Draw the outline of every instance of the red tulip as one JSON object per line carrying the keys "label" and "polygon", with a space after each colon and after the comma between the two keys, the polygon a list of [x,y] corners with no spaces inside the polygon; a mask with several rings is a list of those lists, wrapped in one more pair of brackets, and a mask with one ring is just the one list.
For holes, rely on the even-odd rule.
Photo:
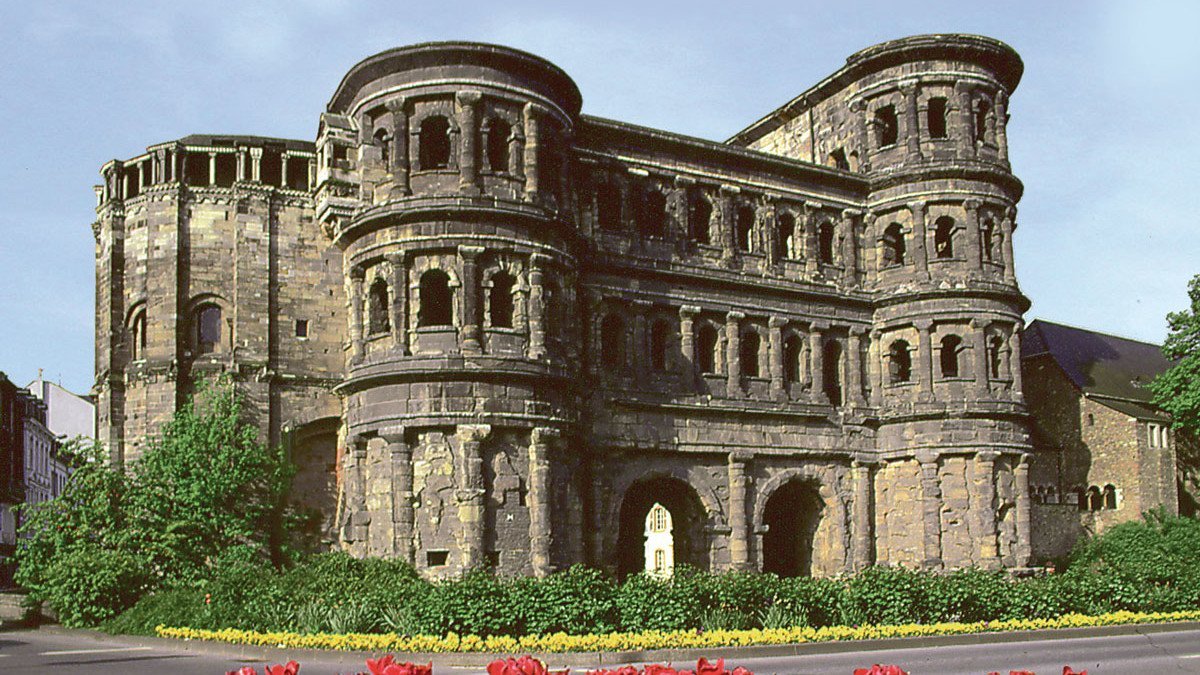
{"label": "red tulip", "polygon": [[297,675],[301,665],[294,661],[289,661],[287,664],[266,666],[264,670],[265,675]]}
{"label": "red tulip", "polygon": [[1082,671],[1076,671],[1072,670],[1069,666],[1064,666],[1063,670],[1062,675],[1087,675],[1088,671],[1086,669]]}
{"label": "red tulip", "polygon": [[226,675],[257,675],[256,671],[253,667],[245,666],[238,670],[234,671],[227,671]]}
{"label": "red tulip", "polygon": [[392,654],[388,654],[376,660],[374,660],[367,658],[366,663],[371,675],[384,675],[386,668],[394,663],[394,658]]}
{"label": "red tulip", "polygon": [[908,673],[902,670],[899,666],[893,665],[883,665],[875,664],[869,669],[856,669],[853,675],[908,675]]}

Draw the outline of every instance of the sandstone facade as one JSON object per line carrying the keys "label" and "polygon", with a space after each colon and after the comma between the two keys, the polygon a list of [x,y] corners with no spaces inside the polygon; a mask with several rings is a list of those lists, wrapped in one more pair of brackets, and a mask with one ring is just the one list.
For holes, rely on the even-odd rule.
{"label": "sandstone facade", "polygon": [[104,166],[97,221],[97,388],[101,434],[117,461],[129,461],[203,376],[231,372],[254,404],[266,439],[289,446],[300,463],[299,498],[326,514],[325,539],[358,555],[401,556],[432,577],[490,563],[504,573],[539,574],[584,561],[624,573],[643,569],[645,516],[657,502],[670,511],[675,560],[708,568],[830,575],[878,562],[926,567],[1023,567],[1030,560],[1029,432],[1018,357],[1025,300],[1017,286],[1011,247],[1021,183],[1010,173],[1005,132],[1008,100],[1023,70],[1016,52],[988,37],[941,35],[902,39],[858,52],[840,70],[722,144],[580,114],[581,95],[567,74],[541,58],[503,47],[464,43],[425,44],[383,52],[353,67],[322,113],[316,143],[247,137],[192,136]]}

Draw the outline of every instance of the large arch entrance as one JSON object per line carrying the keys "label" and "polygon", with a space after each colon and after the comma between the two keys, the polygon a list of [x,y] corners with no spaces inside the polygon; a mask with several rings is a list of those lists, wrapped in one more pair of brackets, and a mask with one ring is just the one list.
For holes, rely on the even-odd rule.
{"label": "large arch entrance", "polygon": [[303,523],[300,528],[301,546],[310,550],[323,551],[331,549],[336,541],[337,467],[337,434],[340,421],[336,418],[325,418],[302,426],[292,431],[287,437],[286,446],[296,471],[290,486],[289,500],[303,516]]}
{"label": "large arch entrance", "polygon": [[706,533],[707,513],[698,495],[690,485],[680,479],[663,476],[656,476],[637,481],[627,489],[621,506],[616,557],[619,578],[647,570],[647,517],[654,506],[658,503],[667,510],[672,527],[670,533],[674,564],[686,564],[705,570],[709,568],[708,542]]}
{"label": "large arch entrance", "polygon": [[784,577],[811,576],[812,571],[814,538],[821,520],[824,506],[815,481],[800,479],[792,479],[776,490],[767,501],[763,514],[763,524],[767,527],[762,539],[763,570]]}

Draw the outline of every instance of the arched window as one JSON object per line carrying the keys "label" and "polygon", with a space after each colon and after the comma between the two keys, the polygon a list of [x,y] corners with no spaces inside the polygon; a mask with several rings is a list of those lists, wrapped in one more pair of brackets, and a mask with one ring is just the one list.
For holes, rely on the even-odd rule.
{"label": "arched window", "polygon": [[940,359],[941,373],[943,378],[956,378],[960,376],[960,371],[959,356],[962,345],[962,341],[960,337],[956,335],[947,335],[941,339]]}
{"label": "arched window", "polygon": [[784,378],[786,383],[790,384],[799,382],[801,378],[801,362],[803,350],[803,346],[801,338],[796,335],[791,335],[785,340],[783,348],[784,368]]}
{"label": "arched window", "polygon": [[562,319],[565,314],[558,282],[550,279],[544,279],[542,290],[543,316],[543,329],[546,337],[562,338],[559,334],[562,324]]}
{"label": "arched window", "polygon": [[756,377],[760,376],[759,363],[759,355],[761,340],[757,331],[751,330],[741,334],[739,358],[740,375],[750,377]]}
{"label": "arched window", "polygon": [[695,243],[710,244],[710,226],[712,215],[712,204],[702,193],[695,193],[691,199],[691,216],[689,220],[689,236]]}
{"label": "arched window", "polygon": [[940,259],[948,259],[954,257],[954,246],[955,224],[954,220],[946,216],[942,216],[935,221],[935,231],[934,244],[936,257]]}
{"label": "arched window", "polygon": [[666,236],[666,197],[657,187],[651,186],[642,191],[640,207],[637,214],[639,221],[639,229],[645,236],[661,238]]}
{"label": "arched window", "polygon": [[389,294],[387,282],[382,279],[376,279],[371,284],[368,295],[368,333],[372,335],[386,332],[390,330],[389,311]]}
{"label": "arched window", "polygon": [[927,105],[927,127],[931,138],[941,139],[947,137],[946,113],[947,101],[945,98],[929,98]]}
{"label": "arched window", "polygon": [[753,229],[755,218],[754,210],[749,206],[743,205],[737,209],[736,216],[736,244],[738,249],[743,252],[753,252]]}
{"label": "arched window", "polygon": [[882,148],[896,143],[898,139],[898,122],[894,105],[887,105],[879,108],[875,111],[875,128],[878,147]]}
{"label": "arched window", "polygon": [[419,285],[419,300],[420,306],[418,318],[419,327],[440,326],[447,326],[452,324],[452,295],[449,283],[450,279],[447,273],[439,269],[431,269],[422,274]]}
{"label": "arched window", "polygon": [[1117,494],[1115,486],[1111,484],[1107,484],[1103,490],[1103,496],[1104,508],[1110,510],[1115,510],[1117,507]]}
{"label": "arched window", "polygon": [[775,242],[776,249],[775,253],[775,257],[781,259],[794,259],[798,257],[795,242],[795,218],[789,213],[784,212],[778,215],[776,222],[776,228],[777,232]]}
{"label": "arched window", "polygon": [[997,379],[1001,378],[1002,362],[1003,340],[1000,336],[996,335],[988,339],[987,352],[990,378]]}
{"label": "arched window", "polygon": [[988,119],[990,115],[990,104],[985,100],[980,99],[976,103],[974,121],[974,140],[977,142],[984,142],[987,138],[987,129]]}
{"label": "arched window", "polygon": [[1099,488],[1095,486],[1088,487],[1087,496],[1088,510],[1095,511],[1100,511],[1103,507],[1103,496]]}
{"label": "arched window", "polygon": [[822,351],[823,362],[822,368],[824,383],[824,392],[831,405],[842,405],[841,363],[842,357],[842,348],[838,340],[832,339],[825,342]]}
{"label": "arched window", "polygon": [[718,355],[719,342],[717,330],[713,325],[706,323],[699,328],[696,347],[699,370],[703,373],[708,374],[716,373],[716,366],[719,360]]}
{"label": "arched window", "polygon": [[391,140],[390,135],[386,129],[381,127],[375,130],[373,137],[374,143],[379,149],[381,158],[382,165],[386,168],[390,168],[390,150]]}
{"label": "arched window", "polygon": [[650,353],[651,367],[656,371],[662,372],[667,370],[668,359],[667,356],[669,327],[667,321],[659,319],[653,322],[651,326],[650,339]]}
{"label": "arched window", "polygon": [[613,231],[621,229],[621,221],[622,217],[621,210],[621,191],[618,185],[606,181],[601,183],[597,187],[597,205],[599,225],[601,229]]}
{"label": "arched window", "polygon": [[439,115],[433,115],[421,121],[419,135],[419,148],[418,157],[420,170],[426,170],[443,169],[448,167],[451,153],[449,132],[451,128],[446,117]]}
{"label": "arched window", "polygon": [[995,241],[995,224],[993,219],[987,217],[980,226],[980,242],[982,258],[985,261],[992,261],[995,257],[994,245]]}
{"label": "arched window", "polygon": [[882,238],[883,252],[883,268],[905,264],[906,246],[903,230],[899,223],[891,223],[886,229]]}
{"label": "arched window", "polygon": [[197,354],[207,354],[216,352],[220,348],[222,329],[222,312],[220,307],[210,302],[199,306],[196,310],[194,316],[194,335]]}
{"label": "arched window", "polygon": [[889,382],[893,384],[909,382],[911,378],[911,362],[910,345],[904,340],[896,340],[890,345],[888,354]]}
{"label": "arched window", "polygon": [[818,230],[818,238],[819,258],[821,263],[830,264],[834,264],[835,254],[836,227],[831,221],[826,220],[821,223]]}
{"label": "arched window", "polygon": [[485,148],[489,171],[498,173],[507,172],[509,168],[509,140],[511,133],[511,125],[501,118],[494,117],[489,119],[486,129],[486,144]]}
{"label": "arched window", "polygon": [[829,166],[841,170],[850,170],[850,165],[844,149],[838,148],[829,154],[827,164]]}
{"label": "arched window", "polygon": [[139,309],[133,316],[129,326],[130,350],[129,358],[133,361],[144,359],[147,340],[146,329],[146,314],[145,309]]}
{"label": "arched window", "polygon": [[498,327],[509,328],[513,327],[514,301],[513,296],[514,278],[505,271],[501,271],[492,276],[492,285],[489,296],[489,315],[491,327]]}
{"label": "arched window", "polygon": [[615,314],[608,314],[602,322],[601,327],[600,344],[601,362],[605,367],[624,367],[624,343],[625,335],[624,324],[621,318]]}

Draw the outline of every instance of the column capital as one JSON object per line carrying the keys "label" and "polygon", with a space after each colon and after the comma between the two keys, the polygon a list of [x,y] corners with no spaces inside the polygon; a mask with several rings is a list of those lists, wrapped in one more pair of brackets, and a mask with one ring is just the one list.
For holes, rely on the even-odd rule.
{"label": "column capital", "polygon": [[459,256],[465,260],[472,261],[484,252],[485,248],[481,246],[459,245],[457,249]]}
{"label": "column capital", "polygon": [[992,463],[1000,456],[1000,453],[994,450],[982,450],[976,453],[976,459],[981,462]]}
{"label": "column capital", "polygon": [[914,201],[912,202],[908,202],[906,205],[910,212],[914,214],[918,212],[923,212],[926,208],[926,201]]}
{"label": "column capital", "polygon": [[401,265],[405,262],[406,256],[406,251],[393,251],[384,255],[385,260],[393,265]]}
{"label": "column capital", "polygon": [[385,102],[385,106],[388,111],[394,115],[397,114],[402,114],[406,112],[406,106],[407,102],[405,98],[401,96],[397,96],[389,99]]}
{"label": "column capital", "polygon": [[550,427],[534,427],[531,431],[530,439],[532,444],[548,444],[561,437],[561,433],[558,429]]}
{"label": "column capital", "polygon": [[937,451],[928,449],[919,449],[914,452],[914,457],[921,465],[923,469],[931,465],[936,466],[940,457],[939,453]]}
{"label": "column capital", "polygon": [[813,333],[820,333],[829,330],[831,326],[830,322],[819,320],[810,321],[809,331]]}
{"label": "column capital", "polygon": [[701,309],[700,307],[692,305],[684,305],[679,308],[679,314],[681,318],[693,318],[700,313]]}
{"label": "column capital", "polygon": [[969,326],[972,330],[977,331],[982,330],[987,325],[984,320],[977,318],[972,318],[969,322]]}
{"label": "column capital", "polygon": [[524,105],[523,112],[526,117],[541,117],[547,110],[542,106],[533,102],[529,102]]}
{"label": "column capital", "polygon": [[477,425],[457,425],[456,434],[463,442],[482,442],[491,434],[492,426],[485,424],[479,424]]}
{"label": "column capital", "polygon": [[931,330],[934,323],[932,319],[919,319],[913,322],[914,327],[923,332],[928,332]]}
{"label": "column capital", "polygon": [[385,440],[388,444],[403,443],[405,439],[406,428],[402,425],[395,425],[382,428],[377,431],[378,435]]}
{"label": "column capital", "polygon": [[1014,206],[1010,206],[1005,209],[1004,213],[1005,217],[1011,221],[1015,221],[1017,213],[1017,208]]}
{"label": "column capital", "polygon": [[1020,472],[1028,472],[1030,464],[1031,453],[1027,452],[1023,452],[1018,455],[1017,465],[1014,470]]}
{"label": "column capital", "polygon": [[465,90],[467,91],[457,91],[455,97],[457,102],[463,106],[474,106],[480,104],[483,95],[477,91]]}
{"label": "column capital", "polygon": [[869,328],[862,326],[852,326],[849,330],[849,335],[860,338],[867,334],[871,332]]}
{"label": "column capital", "polygon": [[977,211],[982,205],[981,200],[975,198],[971,198],[964,201],[963,204],[964,208],[968,211]]}
{"label": "column capital", "polygon": [[853,469],[863,469],[870,470],[877,469],[880,465],[880,463],[872,460],[860,458],[853,458],[850,463],[850,467]]}
{"label": "column capital", "polygon": [[841,214],[843,219],[849,220],[854,219],[860,217],[864,215],[864,211],[857,209],[851,208],[847,208],[842,210]]}
{"label": "column capital", "polygon": [[745,465],[753,459],[754,455],[753,451],[747,450],[734,450],[729,452],[728,463],[731,467],[735,466],[744,469]]}
{"label": "column capital", "polygon": [[786,318],[777,316],[770,316],[768,319],[768,328],[781,328],[787,325],[788,321]]}
{"label": "column capital", "polygon": [[804,203],[805,208],[814,211],[819,211],[825,208],[824,204],[819,202],[810,200],[806,200]]}
{"label": "column capital", "polygon": [[678,188],[685,188],[694,186],[698,183],[694,178],[682,175],[676,175],[673,180],[674,186]]}
{"label": "column capital", "polygon": [[742,320],[746,317],[745,313],[737,310],[732,310],[726,313],[726,324],[736,323]]}
{"label": "column capital", "polygon": [[740,194],[742,191],[740,187],[738,186],[727,184],[723,184],[719,186],[720,193],[724,196],[731,196]]}
{"label": "column capital", "polygon": [[541,253],[535,253],[530,254],[530,267],[535,270],[541,270],[548,266],[554,260],[551,256]]}
{"label": "column capital", "polygon": [[354,264],[349,271],[350,280],[362,282],[365,278],[365,267],[360,264]]}

